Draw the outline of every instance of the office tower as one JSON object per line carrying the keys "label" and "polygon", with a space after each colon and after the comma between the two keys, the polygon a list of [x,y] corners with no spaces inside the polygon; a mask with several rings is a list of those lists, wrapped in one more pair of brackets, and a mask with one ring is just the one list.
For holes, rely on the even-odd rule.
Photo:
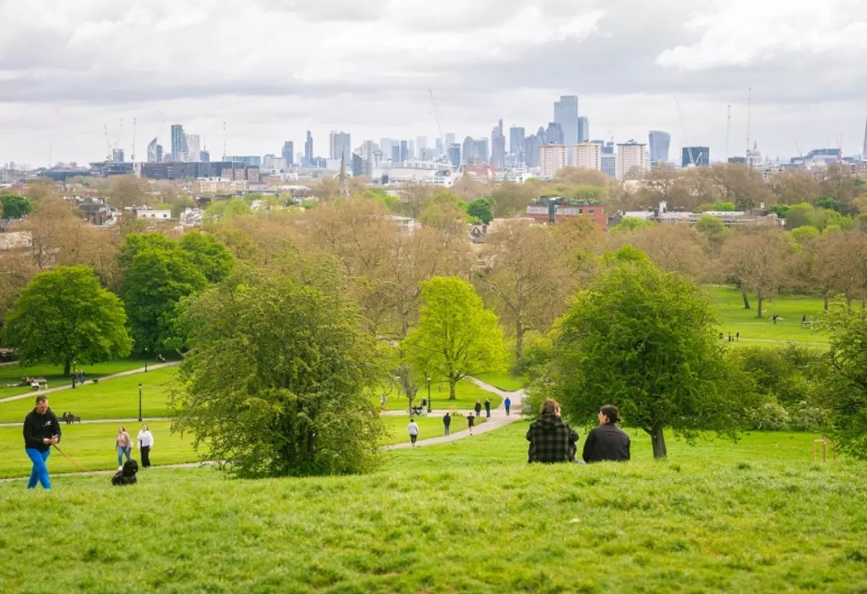
{"label": "office tower", "polygon": [[112,149],[112,162],[117,163],[124,163],[124,149]]}
{"label": "office tower", "polygon": [[710,165],[709,147],[693,146],[695,147],[682,147],[682,168],[686,168],[692,166],[698,167]]}
{"label": "office tower", "polygon": [[563,133],[564,143],[570,146],[579,141],[578,130],[578,96],[561,96],[560,101],[554,102],[554,121],[560,125]]}
{"label": "office tower", "polygon": [[161,162],[158,153],[158,147],[161,154],[161,146],[159,145],[158,138],[154,138],[148,145],[147,150],[147,163],[157,163]]}
{"label": "office tower", "polygon": [[285,141],[281,152],[282,158],[284,159],[286,167],[290,167],[294,166],[294,142],[290,141]]}
{"label": "office tower", "polygon": [[649,142],[650,162],[668,162],[669,158],[669,150],[671,137],[670,134],[662,131],[650,130],[648,136]]}
{"label": "office tower", "polygon": [[548,144],[540,147],[540,175],[543,177],[553,178],[562,169],[568,165],[568,156],[567,158],[568,149],[566,145]]}
{"label": "office tower", "polygon": [[439,158],[445,154],[445,149],[444,142],[442,138],[437,138],[435,144],[435,158]]}
{"label": "office tower", "polygon": [[456,137],[454,133],[446,133],[445,136],[445,143],[447,147],[451,147],[451,145],[455,144],[455,141]]}
{"label": "office tower", "polygon": [[564,144],[564,137],[561,125],[555,122],[549,122],[547,129],[544,131],[545,137],[543,144]]}
{"label": "office tower", "polygon": [[200,153],[201,149],[200,144],[200,136],[195,134],[186,134],[187,150],[187,160],[194,162],[200,160]]}
{"label": "office tower", "polygon": [[577,143],[572,146],[573,153],[572,164],[576,167],[601,171],[602,167],[601,162],[602,153],[601,152],[601,144],[586,142],[584,143]]}
{"label": "office tower", "polygon": [[476,158],[476,145],[475,141],[471,136],[467,136],[463,143],[463,162],[467,165],[474,165]]}
{"label": "office tower", "polygon": [[411,140],[407,140],[407,160],[411,160],[416,158],[415,143]]}
{"label": "office tower", "polygon": [[582,116],[578,118],[578,125],[577,129],[578,133],[578,142],[588,142],[589,138],[589,120],[586,116]]}
{"label": "office tower", "polygon": [[502,119],[500,119],[497,126],[492,129],[491,138],[491,164],[498,169],[504,169],[506,165],[505,161],[506,147],[505,137],[503,133],[503,128]]}
{"label": "office tower", "polygon": [[516,127],[514,126],[510,128],[510,144],[509,148],[511,157],[514,164],[520,164],[524,162],[524,152],[525,130],[523,127]]}
{"label": "office tower", "polygon": [[475,139],[475,152],[476,158],[480,160],[484,163],[488,163],[489,156],[488,141],[487,137],[480,139]]}
{"label": "office tower", "polygon": [[627,176],[633,178],[638,177],[646,171],[648,167],[648,160],[647,145],[638,143],[631,139],[628,143],[617,143],[616,166],[616,178],[623,181]]}
{"label": "office tower", "polygon": [[537,135],[531,135],[525,138],[523,156],[524,154],[524,162],[528,168],[533,168],[540,167],[540,148],[542,144],[540,137]]}
{"label": "office tower", "polygon": [[342,157],[346,162],[351,162],[351,137],[349,133],[339,132],[332,131],[329,136],[330,158],[333,160],[340,160]]}
{"label": "office tower", "polygon": [[400,146],[399,142],[393,142],[392,145],[391,161],[394,163],[401,163],[401,157]]}
{"label": "office tower", "polygon": [[308,129],[306,136],[305,146],[304,151],[304,165],[308,167],[314,167],[314,159],[313,140],[311,132]]}
{"label": "office tower", "polygon": [[448,145],[448,154],[449,160],[453,167],[457,168],[461,163],[461,145],[456,143]]}
{"label": "office tower", "polygon": [[171,134],[172,154],[173,160],[177,162],[186,160],[186,156],[188,152],[187,141],[185,133],[182,125],[176,124],[171,126]]}
{"label": "office tower", "polygon": [[407,140],[400,140],[399,143],[399,162],[406,162],[409,158],[409,148]]}
{"label": "office tower", "polygon": [[381,138],[380,143],[380,149],[383,155],[386,160],[392,160],[393,148],[393,141],[388,138]]}

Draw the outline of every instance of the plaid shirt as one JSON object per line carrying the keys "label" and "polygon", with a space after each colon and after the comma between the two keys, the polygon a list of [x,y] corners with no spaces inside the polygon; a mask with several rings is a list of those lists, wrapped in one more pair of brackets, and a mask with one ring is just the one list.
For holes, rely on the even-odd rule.
{"label": "plaid shirt", "polygon": [[526,438],[530,443],[528,455],[528,462],[538,462],[547,463],[571,461],[574,457],[575,448],[574,444],[579,438],[578,434],[564,421],[556,415],[542,415],[532,423],[527,433]]}

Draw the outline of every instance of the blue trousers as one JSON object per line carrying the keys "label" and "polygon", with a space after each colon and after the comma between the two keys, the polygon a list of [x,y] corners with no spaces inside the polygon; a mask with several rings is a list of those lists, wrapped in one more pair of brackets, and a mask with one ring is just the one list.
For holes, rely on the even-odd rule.
{"label": "blue trousers", "polygon": [[26,452],[33,464],[33,469],[28,484],[28,489],[32,489],[36,487],[37,483],[40,483],[44,489],[51,489],[51,486],[46,462],[50,454],[50,450],[42,452],[34,448],[26,448]]}
{"label": "blue trousers", "polygon": [[128,462],[131,458],[130,453],[130,448],[126,448],[121,446],[117,446],[118,462],[119,467],[123,464],[123,459],[125,455]]}

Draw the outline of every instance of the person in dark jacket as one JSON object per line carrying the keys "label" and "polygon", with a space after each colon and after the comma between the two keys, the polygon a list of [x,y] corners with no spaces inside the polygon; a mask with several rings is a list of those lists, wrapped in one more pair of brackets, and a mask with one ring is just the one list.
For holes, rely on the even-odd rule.
{"label": "person in dark jacket", "polygon": [[486,413],[486,418],[490,418],[491,407],[491,403],[489,399],[485,399],[484,405]]}
{"label": "person in dark jacket", "polygon": [[33,465],[32,471],[27,489],[34,489],[38,482],[45,489],[50,489],[51,485],[46,462],[50,454],[50,449],[52,445],[59,443],[61,436],[61,428],[56,416],[49,407],[47,396],[37,396],[36,401],[36,406],[25,418],[23,429],[23,435],[25,443],[25,450]]}
{"label": "person in dark jacket", "polygon": [[504,405],[507,417],[508,416],[510,415],[511,402],[511,399],[507,396],[504,401]]}
{"label": "person in dark jacket", "polygon": [[475,418],[477,417],[474,417],[472,411],[468,414],[467,418],[469,434],[471,436],[473,436],[473,429],[475,425]]}
{"label": "person in dark jacket", "polygon": [[619,410],[614,405],[603,405],[598,415],[599,425],[591,430],[586,439],[583,450],[583,460],[588,463],[604,461],[625,461],[630,459],[630,439],[627,433],[615,425],[620,421]]}
{"label": "person in dark jacket", "polygon": [[532,423],[525,438],[530,442],[528,456],[528,463],[540,462],[545,463],[568,462],[573,460],[576,449],[575,444],[579,438],[578,434],[560,417],[560,405],[556,400],[548,399],[542,405],[539,418]]}
{"label": "person in dark jacket", "polygon": [[477,418],[481,416],[481,411],[482,407],[481,403],[478,399],[474,406],[475,414]]}
{"label": "person in dark jacket", "polygon": [[443,418],[444,430],[444,435],[448,436],[450,433],[451,416],[447,411]]}

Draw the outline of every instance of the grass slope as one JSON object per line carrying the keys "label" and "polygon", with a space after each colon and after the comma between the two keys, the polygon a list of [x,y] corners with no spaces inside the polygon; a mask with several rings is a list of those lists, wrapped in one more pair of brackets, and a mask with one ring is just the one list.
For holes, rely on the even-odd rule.
{"label": "grass slope", "polygon": [[[23,377],[39,377],[47,380],[50,388],[58,387],[62,385],[71,385],[71,377],[63,377],[62,372],[62,367],[47,365],[22,366],[17,364],[0,366],[0,398],[4,398],[32,392],[32,387],[4,387],[8,384],[19,382]],[[139,355],[135,355],[129,358],[99,364],[83,366],[87,380],[144,367],[144,359]],[[76,370],[81,370],[82,366],[77,366]],[[156,362],[150,359],[150,365]]]}
{"label": "grass slope", "polygon": [[[502,401],[500,397],[477,386],[466,378],[456,385],[456,400],[449,400],[449,387],[447,381],[439,382],[435,380],[431,382],[432,412],[443,414],[448,410],[468,410],[473,408],[477,399],[483,403],[486,398],[490,399],[492,409],[499,407]],[[385,392],[387,396],[386,410],[406,410],[408,402],[403,392],[392,386],[373,392],[370,397],[371,402],[379,406],[381,393]],[[421,405],[421,400],[427,398],[427,386],[423,385],[419,390],[415,400],[416,405]]]}
{"label": "grass slope", "polygon": [[[8,592],[107,593],[149,591],[180,593],[353,592],[781,592],[785,591],[858,592],[867,588],[867,512],[858,495],[867,488],[867,464],[848,462],[811,466],[803,450],[810,436],[783,434],[752,436],[735,446],[728,442],[702,443],[692,451],[679,442],[672,443],[672,463],[653,463],[646,438],[636,442],[638,459],[628,464],[526,466],[525,423],[444,446],[391,452],[384,470],[367,476],[231,482],[212,469],[144,471],[138,485],[118,492],[105,477],[56,479],[54,492],[25,491],[20,483],[0,484],[0,558],[16,561],[0,563],[0,580]],[[773,442],[778,443],[773,459],[756,459]],[[39,566],[56,570],[32,571]]]}
{"label": "grass slope", "polygon": [[507,373],[501,373],[497,374],[492,373],[488,374],[481,374],[477,377],[482,381],[503,391],[512,392],[522,389],[528,383],[528,378],[521,376],[517,377]]}

